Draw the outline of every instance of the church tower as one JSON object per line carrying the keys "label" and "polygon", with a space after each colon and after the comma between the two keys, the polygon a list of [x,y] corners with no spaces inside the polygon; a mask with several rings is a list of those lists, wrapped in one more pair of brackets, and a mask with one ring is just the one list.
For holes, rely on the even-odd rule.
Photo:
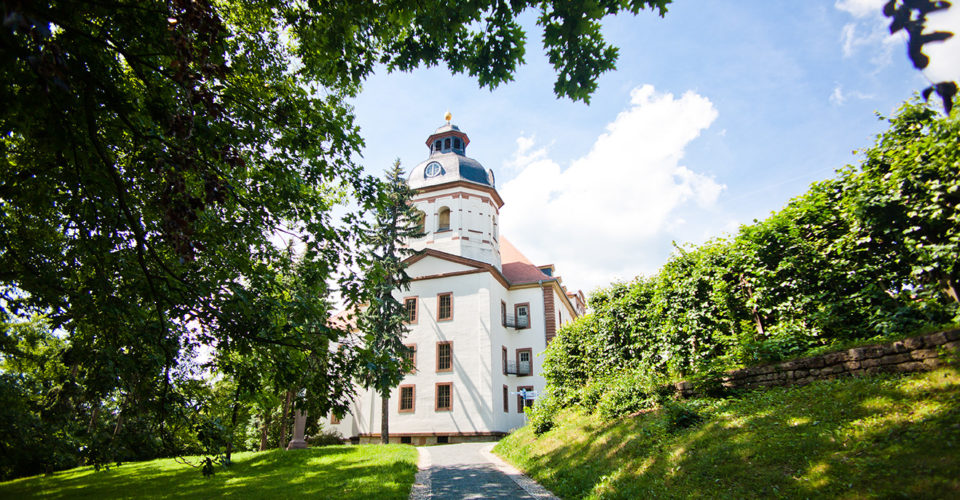
{"label": "church tower", "polygon": [[[428,157],[410,170],[407,182],[414,192],[411,204],[418,210],[425,236],[406,242],[409,247],[423,251],[405,258],[410,286],[394,291],[394,297],[401,302],[408,330],[402,341],[410,350],[413,367],[385,401],[377,390],[360,388],[343,420],[324,416],[324,424],[357,443],[379,442],[383,410],[389,412],[390,442],[421,445],[494,440],[523,425],[525,411],[547,384],[538,360],[561,326],[576,319],[584,311],[574,306],[553,265],[535,265],[499,233],[499,211],[504,203],[497,191],[493,173],[465,154],[471,139],[451,122],[449,112],[445,123],[427,137]],[[348,319],[346,310],[338,318]]]}
{"label": "church tower", "polygon": [[425,237],[407,242],[410,247],[417,250],[432,249],[486,263],[501,269],[499,222],[499,210],[504,203],[495,189],[495,179],[492,170],[486,169],[477,161],[464,155],[470,138],[456,126],[450,123],[451,115],[447,113],[446,122],[427,138],[426,143],[430,156],[411,170],[408,180],[409,185],[415,192],[413,203],[422,216]]}

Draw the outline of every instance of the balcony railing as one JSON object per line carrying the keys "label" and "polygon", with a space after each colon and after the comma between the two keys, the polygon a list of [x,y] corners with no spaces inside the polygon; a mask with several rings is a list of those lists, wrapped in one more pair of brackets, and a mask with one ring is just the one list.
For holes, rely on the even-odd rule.
{"label": "balcony railing", "polygon": [[507,366],[507,374],[522,376],[532,375],[531,364],[529,361],[522,361],[518,363],[514,361],[508,361]]}
{"label": "balcony railing", "polygon": [[519,316],[511,315],[507,315],[503,320],[503,325],[508,328],[521,329],[529,328],[529,316],[525,315]]}

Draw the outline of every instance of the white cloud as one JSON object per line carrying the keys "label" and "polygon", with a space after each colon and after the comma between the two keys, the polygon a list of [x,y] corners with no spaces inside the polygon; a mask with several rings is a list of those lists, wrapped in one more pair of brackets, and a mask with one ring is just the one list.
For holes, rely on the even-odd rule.
{"label": "white cloud", "polygon": [[[872,62],[879,67],[889,64],[894,50],[906,51],[906,35],[901,31],[894,35],[889,34],[889,19],[882,15],[882,8],[886,0],[837,0],[834,7],[851,15],[855,19],[842,28],[840,37],[843,55],[848,58],[856,55],[862,51],[867,51]],[[943,42],[933,42],[924,45],[923,51],[930,59],[929,66],[922,72],[931,82],[950,81],[960,82],[960,5],[955,4],[948,9],[928,14],[924,33],[943,31],[955,33],[953,37]]]}
{"label": "white cloud", "polygon": [[846,98],[843,94],[841,85],[837,85],[834,89],[830,97],[830,102],[836,106],[842,105],[845,102]]}
{"label": "white cloud", "polygon": [[838,0],[835,4],[835,8],[849,13],[857,18],[872,17],[882,12],[882,8],[887,0]]}
{"label": "white cloud", "polygon": [[872,99],[876,96],[858,91],[853,91],[845,92],[840,84],[837,84],[830,96],[829,100],[833,105],[838,106],[843,105],[849,98],[860,99]]}
{"label": "white cloud", "polygon": [[925,33],[940,31],[952,32],[954,36],[943,42],[932,42],[924,45],[923,52],[930,58],[930,62],[924,73],[932,82],[949,81],[960,82],[960,2],[954,2],[952,6],[946,10],[928,14],[927,19]]}
{"label": "white cloud", "polygon": [[517,148],[513,155],[505,164],[506,171],[517,171],[525,166],[538,161],[546,157],[548,147],[542,147],[534,149],[536,142],[535,136],[526,137],[522,135],[516,139]]}
{"label": "white cloud", "polygon": [[889,20],[883,16],[882,11],[885,0],[838,0],[835,4],[835,8],[851,15],[855,20],[844,25],[841,31],[840,40],[844,57],[849,58],[854,56],[865,50],[868,52],[870,60],[879,68],[888,64],[892,61],[892,53],[895,47],[902,44],[901,39],[890,35],[888,30]]}
{"label": "white cloud", "polygon": [[639,273],[653,273],[661,264],[673,231],[688,224],[690,213],[711,206],[725,187],[709,177],[680,164],[686,146],[716,119],[717,111],[708,99],[690,91],[678,98],[669,93],[657,94],[651,85],[633,89],[629,107],[618,115],[595,140],[591,150],[564,169],[543,150],[537,150],[528,138],[520,138],[515,159],[526,158],[517,176],[503,185],[500,191],[506,201],[501,218],[504,234],[538,264],[555,263],[569,286],[588,290],[617,278],[628,279]]}

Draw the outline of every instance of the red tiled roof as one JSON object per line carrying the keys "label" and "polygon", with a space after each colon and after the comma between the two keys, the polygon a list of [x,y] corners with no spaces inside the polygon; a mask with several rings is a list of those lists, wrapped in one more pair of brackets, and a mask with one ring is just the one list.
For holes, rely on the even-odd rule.
{"label": "red tiled roof", "polygon": [[549,280],[552,278],[545,274],[509,242],[509,240],[501,235],[500,240],[500,245],[502,273],[507,280],[512,284],[536,282],[540,280]]}
{"label": "red tiled roof", "polygon": [[347,308],[347,309],[337,312],[330,316],[326,325],[331,328],[352,331],[357,330],[357,319],[358,313],[356,309],[352,308]]}

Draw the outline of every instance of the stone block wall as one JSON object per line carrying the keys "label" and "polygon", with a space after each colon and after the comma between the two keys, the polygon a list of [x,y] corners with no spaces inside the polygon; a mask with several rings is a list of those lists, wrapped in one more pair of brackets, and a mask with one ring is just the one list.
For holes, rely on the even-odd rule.
{"label": "stone block wall", "polygon": [[[390,434],[389,439],[389,444],[411,444],[417,446],[440,444],[469,443],[476,442],[496,442],[506,435],[506,433],[500,432],[484,432],[480,433],[420,433]],[[363,434],[352,439],[346,440],[355,444],[379,444],[381,441],[379,434]]]}
{"label": "stone block wall", "polygon": [[[939,354],[949,351],[960,352],[960,328],[905,339],[887,344],[866,346],[773,364],[752,367],[730,371],[722,378],[722,385],[727,388],[738,389],[751,389],[773,386],[806,384],[816,380],[825,380],[845,376],[858,376],[877,373],[899,373],[931,370],[943,364]],[[695,385],[689,382],[680,382],[675,385],[677,391],[685,397],[696,395]]]}

